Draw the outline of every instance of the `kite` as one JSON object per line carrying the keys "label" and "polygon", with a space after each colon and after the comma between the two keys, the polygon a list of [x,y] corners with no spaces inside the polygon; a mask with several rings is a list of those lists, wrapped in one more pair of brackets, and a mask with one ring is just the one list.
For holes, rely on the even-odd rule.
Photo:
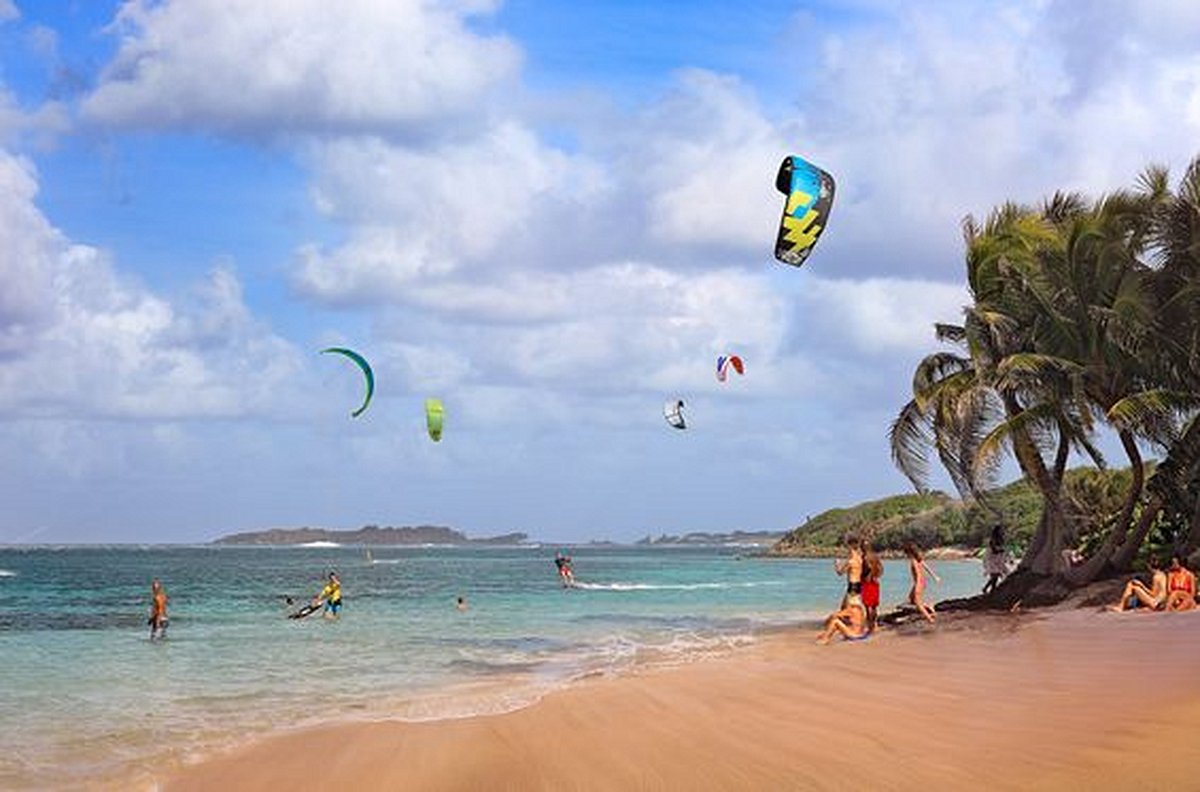
{"label": "kite", "polygon": [[776,178],[776,188],[787,197],[773,255],[781,262],[798,267],[805,262],[825,228],[834,198],[835,182],[830,174],[797,156],[788,156],[783,160]]}
{"label": "kite", "polygon": [[425,400],[425,408],[428,432],[432,440],[436,442],[440,441],[443,429],[444,413],[444,408],[442,403],[439,399],[433,398],[429,398]]}
{"label": "kite", "polygon": [[682,411],[684,407],[684,401],[680,399],[673,399],[667,401],[664,406],[664,417],[669,424],[676,429],[682,430],[686,428],[686,423]]}
{"label": "kite", "polygon": [[358,417],[369,406],[374,390],[374,376],[370,365],[362,356],[352,350],[340,347],[332,347],[321,350],[321,353],[333,353],[342,355],[352,360],[361,368],[366,380],[366,394],[362,405],[350,413],[352,417]]}
{"label": "kite", "polygon": [[729,368],[731,367],[740,375],[744,375],[744,369],[743,362],[739,356],[734,355],[728,356],[719,356],[717,360],[716,374],[718,381],[725,382],[727,378]]}

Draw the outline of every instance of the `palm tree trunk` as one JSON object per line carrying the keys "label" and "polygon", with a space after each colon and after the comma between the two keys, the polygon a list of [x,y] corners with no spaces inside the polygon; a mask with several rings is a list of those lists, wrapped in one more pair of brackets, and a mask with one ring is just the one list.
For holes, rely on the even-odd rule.
{"label": "palm tree trunk", "polygon": [[1200,548],[1200,497],[1197,497],[1190,524],[1188,543],[1185,552],[1189,555]]}
{"label": "palm tree trunk", "polygon": [[[1063,570],[1063,577],[1074,586],[1086,585],[1099,577],[1109,565],[1117,548],[1122,548],[1126,542],[1136,506],[1142,494],[1144,486],[1144,469],[1142,459],[1134,438],[1129,431],[1121,431],[1119,435],[1131,465],[1132,481],[1124,501],[1121,512],[1107,537],[1094,554],[1081,565]],[[1141,539],[1137,543],[1140,547]]]}
{"label": "palm tree trunk", "polygon": [[[1037,487],[1043,498],[1043,511],[1035,534],[1018,568],[1040,575],[1052,575],[1059,570],[1065,520],[1061,499],[1062,474],[1056,475],[1061,468],[1065,468],[1065,457],[1069,447],[1065,435],[1060,437],[1053,472],[1048,470],[1036,445],[1024,432],[1015,432],[1013,436],[1013,446],[1015,454],[1024,473]],[[1006,397],[1006,409],[1019,411],[1020,407],[1010,397]]]}
{"label": "palm tree trunk", "polygon": [[1163,507],[1163,500],[1155,495],[1145,507],[1132,535],[1117,549],[1112,559],[1112,567],[1119,572],[1124,572],[1130,569],[1138,551],[1155,520]]}

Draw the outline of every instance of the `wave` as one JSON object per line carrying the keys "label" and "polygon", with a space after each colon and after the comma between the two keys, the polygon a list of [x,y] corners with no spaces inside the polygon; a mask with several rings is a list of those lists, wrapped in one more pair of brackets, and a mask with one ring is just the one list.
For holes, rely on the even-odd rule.
{"label": "wave", "polygon": [[0,569],[0,578],[11,577],[16,577],[17,573],[13,571],[2,569]]}
{"label": "wave", "polygon": [[374,565],[390,565],[397,564],[401,563],[402,559],[372,559],[368,562]]}
{"label": "wave", "polygon": [[612,583],[592,583],[577,581],[573,587],[586,590],[621,591],[666,590],[723,590],[745,588],[752,588],[785,585],[785,581],[725,582],[665,584],[616,582]]}
{"label": "wave", "polygon": [[341,546],[339,543],[330,541],[325,541],[316,541],[303,543],[296,545],[297,547],[308,548],[332,548]]}

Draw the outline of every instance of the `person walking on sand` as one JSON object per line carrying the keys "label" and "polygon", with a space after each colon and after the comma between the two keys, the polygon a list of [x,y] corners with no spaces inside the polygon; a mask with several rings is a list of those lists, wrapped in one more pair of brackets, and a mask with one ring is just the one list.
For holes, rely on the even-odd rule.
{"label": "person walking on sand", "polygon": [[1148,568],[1151,573],[1151,584],[1149,588],[1136,578],[1129,581],[1125,587],[1118,603],[1107,607],[1109,611],[1120,612],[1143,606],[1154,611],[1163,610],[1166,605],[1168,589],[1168,578],[1166,573],[1162,570],[1159,561],[1152,556],[1148,561]]}
{"label": "person walking on sand", "polygon": [[840,634],[845,640],[860,640],[869,636],[870,632],[867,627],[866,609],[859,594],[848,594],[845,606],[827,618],[824,628],[815,641],[823,645],[827,645],[835,634]]}
{"label": "person walking on sand", "polygon": [[936,574],[925,562],[921,551],[914,542],[909,541],[903,544],[903,550],[909,559],[910,574],[913,580],[913,584],[909,594],[908,601],[930,622],[935,621],[934,608],[925,603],[923,597],[926,586],[926,573],[938,583],[942,582]]}
{"label": "person walking on sand", "polygon": [[866,610],[867,628],[868,632],[874,632],[877,626],[878,607],[880,603],[880,581],[884,571],[884,566],[880,557],[875,551],[870,541],[864,540],[862,544],[863,558],[862,601]]}
{"label": "person walking on sand", "polygon": [[164,588],[159,579],[154,578],[151,585],[151,599],[150,614],[147,622],[150,628],[149,637],[151,641],[165,639],[169,621],[167,613],[167,605],[168,599]]}
{"label": "person walking on sand", "polygon": [[850,595],[861,595],[862,591],[863,567],[863,556],[860,539],[856,536],[851,535],[846,538],[845,543],[848,549],[848,555],[846,559],[835,560],[834,565],[835,572],[840,576],[845,575],[847,579],[847,592],[842,601],[842,608],[846,607]]}
{"label": "person walking on sand", "polygon": [[1165,608],[1170,611],[1180,612],[1194,610],[1197,606],[1196,602],[1197,584],[1195,574],[1187,569],[1181,556],[1177,554],[1172,557],[1171,565],[1167,575],[1167,597],[1165,603]]}
{"label": "person walking on sand", "polygon": [[1001,580],[1008,572],[1008,557],[1005,545],[1003,526],[995,525],[992,530],[988,545],[985,551],[983,563],[983,571],[989,577],[983,588],[982,593],[986,595],[992,592]]}

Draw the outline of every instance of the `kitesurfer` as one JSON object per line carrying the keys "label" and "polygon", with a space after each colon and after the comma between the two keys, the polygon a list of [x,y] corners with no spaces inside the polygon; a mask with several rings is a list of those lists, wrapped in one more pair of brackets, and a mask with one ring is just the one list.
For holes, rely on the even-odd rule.
{"label": "kitesurfer", "polygon": [[314,608],[324,601],[324,617],[328,619],[334,619],[338,617],[342,604],[342,592],[340,580],[335,572],[329,572],[328,582],[319,594],[313,600],[312,604]]}
{"label": "kitesurfer", "polygon": [[571,557],[564,555],[561,551],[556,553],[555,562],[563,587],[569,587],[574,586],[574,580]]}
{"label": "kitesurfer", "polygon": [[150,614],[147,622],[150,628],[150,640],[165,639],[168,625],[167,605],[168,599],[164,588],[159,579],[155,578],[152,582],[151,589],[151,601]]}

